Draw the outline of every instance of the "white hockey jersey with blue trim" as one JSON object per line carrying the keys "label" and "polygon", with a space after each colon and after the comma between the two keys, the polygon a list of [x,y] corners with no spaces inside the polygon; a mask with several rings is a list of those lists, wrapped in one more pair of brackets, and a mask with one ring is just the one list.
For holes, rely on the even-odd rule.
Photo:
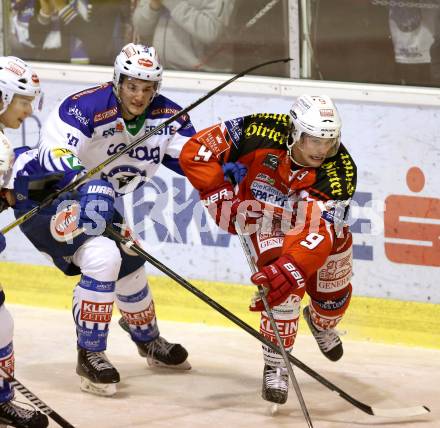
{"label": "white hockey jersey with blue trim", "polygon": [[[39,159],[46,171],[66,171],[68,177],[84,168],[88,170],[97,166],[105,160],[138,139],[181,110],[180,106],[161,95],[156,96],[146,110],[145,121],[136,134],[132,135],[127,129],[111,83],[105,84],[85,90],[67,97],[52,111],[42,127],[39,148]],[[195,132],[188,115],[184,114],[130,151],[108,165],[95,177],[109,180],[118,194],[125,194],[133,191],[154,175],[161,163],[181,174],[178,159],[182,146]]]}

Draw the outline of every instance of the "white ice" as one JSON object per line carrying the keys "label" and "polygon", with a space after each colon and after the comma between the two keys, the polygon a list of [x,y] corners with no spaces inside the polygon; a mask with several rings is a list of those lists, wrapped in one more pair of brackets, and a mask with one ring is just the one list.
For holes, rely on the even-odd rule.
{"label": "white ice", "polygon": [[[245,332],[235,328],[218,328],[201,325],[160,321],[161,334],[169,341],[179,341],[188,349],[193,369],[184,373],[166,369],[150,369],[137,353],[135,346],[117,324],[116,316],[112,322],[107,355],[120,372],[121,378],[117,394],[111,398],[98,397],[79,391],[79,377],[75,374],[76,348],[74,325],[70,312],[13,305],[8,305],[15,319],[16,377],[28,388],[74,426],[79,428],[164,427],[182,428],[251,427],[307,427],[294,392],[290,388],[288,403],[279,407],[276,416],[270,416],[270,404],[262,400],[260,395],[262,370],[263,366],[259,342]],[[344,357],[337,363],[328,362],[321,354],[311,336],[299,334],[294,350],[294,356],[353,397],[375,408],[400,408],[425,405],[431,408],[431,414],[414,418],[386,419],[365,414],[298,369],[295,372],[315,428],[391,427],[416,428],[432,428],[440,426],[440,351],[350,341],[344,336]],[[50,428],[59,426],[51,420]],[[26,401],[18,392],[17,398]]]}

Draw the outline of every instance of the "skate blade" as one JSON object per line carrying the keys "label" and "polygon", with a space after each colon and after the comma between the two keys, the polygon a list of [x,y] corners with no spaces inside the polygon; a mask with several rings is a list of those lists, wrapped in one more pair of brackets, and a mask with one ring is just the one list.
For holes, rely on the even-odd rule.
{"label": "skate blade", "polygon": [[88,378],[81,377],[80,389],[85,392],[87,392],[95,395],[109,397],[115,395],[117,391],[116,384],[112,384],[92,383]]}
{"label": "skate blade", "polygon": [[279,410],[279,404],[273,403],[268,409],[268,415],[271,416],[276,416],[278,414]]}
{"label": "skate blade", "polygon": [[166,364],[155,359],[150,357],[147,357],[147,362],[150,367],[157,368],[167,368],[175,370],[182,370],[180,371],[186,370],[190,370],[191,366],[188,360],[176,365],[172,365]]}

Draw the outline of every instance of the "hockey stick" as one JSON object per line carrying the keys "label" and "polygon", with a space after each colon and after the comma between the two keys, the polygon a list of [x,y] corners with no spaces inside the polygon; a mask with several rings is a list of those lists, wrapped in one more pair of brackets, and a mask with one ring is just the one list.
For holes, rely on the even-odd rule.
{"label": "hockey stick", "polygon": [[14,377],[10,375],[2,368],[0,368],[0,375],[8,381],[12,387],[14,387],[26,398],[41,411],[48,416],[53,420],[59,425],[64,428],[75,428],[67,421],[41,400],[19,381]]}
{"label": "hockey stick", "polygon": [[[263,303],[266,312],[269,318],[272,329],[276,337],[277,342],[290,377],[305,419],[309,427],[314,428],[305,402],[299,385],[294,373],[286,351],[272,312],[271,308],[269,307],[263,287],[259,285],[258,288],[259,295]],[[252,256],[248,240],[243,234],[238,221],[236,219],[234,223],[243,251],[245,255],[251,271],[253,275],[258,271],[256,265],[254,258]]]}
{"label": "hockey stick", "polygon": [[133,142],[120,151],[111,156],[97,166],[89,170],[83,175],[63,188],[49,196],[41,203],[12,222],[1,229],[0,233],[4,234],[19,225],[23,223],[38,213],[44,208],[49,206],[56,199],[62,194],[74,190],[76,187],[104,169],[105,167],[130,151],[141,143],[145,141],[171,123],[203,102],[219,91],[239,78],[258,68],[275,63],[282,62],[287,62],[291,60],[290,58],[285,58],[265,62],[249,68],[237,74],[210,91],[208,93],[160,124],[156,127],[137,140]]}
{"label": "hockey stick", "polygon": [[[239,318],[166,266],[142,249],[134,242],[124,237],[112,228],[108,226],[106,229],[107,236],[111,237],[129,249],[131,249],[148,262],[175,281],[180,285],[244,330],[277,353],[281,353],[278,347],[273,343],[267,339],[256,330]],[[429,408],[425,406],[416,406],[408,408],[386,409],[375,408],[356,399],[351,396],[319,374],[292,355],[288,354],[289,360],[304,372],[332,391],[336,392],[340,397],[367,414],[375,416],[400,418],[418,416],[430,412]]]}

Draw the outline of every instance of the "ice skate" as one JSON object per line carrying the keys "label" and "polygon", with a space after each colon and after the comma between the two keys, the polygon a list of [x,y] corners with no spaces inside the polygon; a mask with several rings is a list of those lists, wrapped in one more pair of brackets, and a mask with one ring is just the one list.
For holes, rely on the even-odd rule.
{"label": "ice skate", "polygon": [[17,402],[8,401],[0,404],[0,428],[12,427],[21,428],[46,428],[49,422],[47,416],[34,408],[33,406],[23,403],[23,406],[17,404]]}
{"label": "ice skate", "polygon": [[265,364],[264,369],[263,375],[262,394],[262,398],[267,401],[278,404],[282,404],[286,403],[288,396],[288,387],[289,385],[287,369],[283,367],[275,367]]}
{"label": "ice skate", "polygon": [[306,306],[303,310],[303,314],[306,321],[321,351],[329,360],[333,361],[337,361],[342,357],[343,353],[343,348],[342,343],[335,329],[319,330],[313,325],[312,320],[310,314],[309,306]]}
{"label": "ice skate", "polygon": [[97,395],[104,396],[113,396],[116,392],[116,384],[121,380],[118,372],[108,360],[104,352],[93,352],[80,348],[79,347],[76,372],[81,378],[81,390]]}
{"label": "ice skate", "polygon": [[[149,342],[135,342],[140,356],[146,357],[148,365],[152,367],[165,367],[180,370],[187,370],[191,369],[191,366],[187,359],[188,353],[184,347],[179,344],[168,343],[163,337],[160,336]],[[130,332],[129,327],[124,318],[120,318],[119,324],[125,331]]]}

